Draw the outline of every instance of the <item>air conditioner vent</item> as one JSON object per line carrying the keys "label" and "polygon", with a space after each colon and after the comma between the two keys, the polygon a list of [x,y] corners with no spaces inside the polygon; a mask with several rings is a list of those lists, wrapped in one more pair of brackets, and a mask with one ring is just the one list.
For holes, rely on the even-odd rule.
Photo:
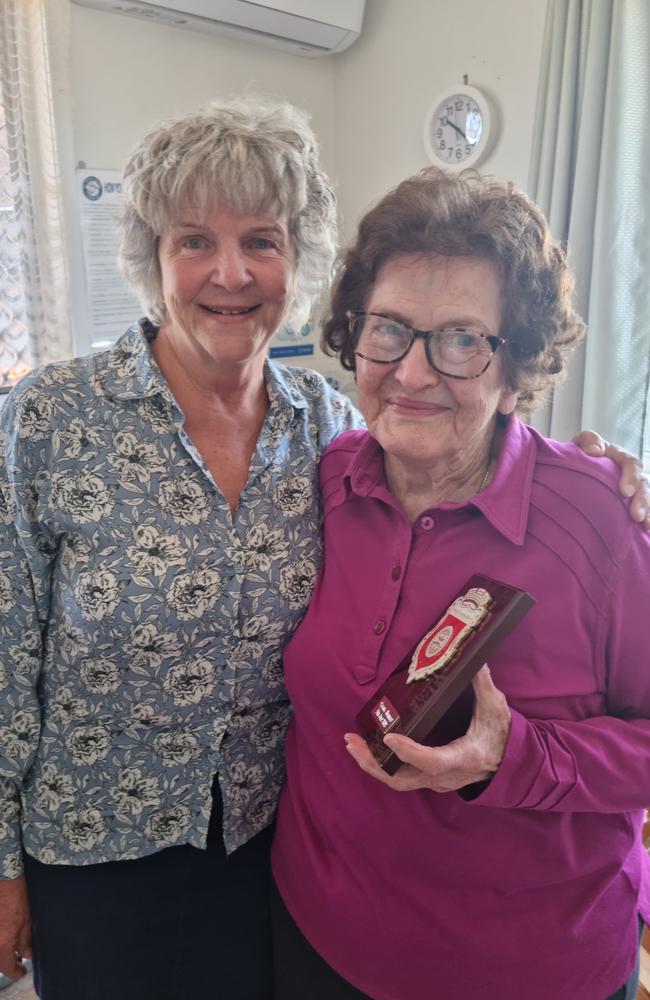
{"label": "air conditioner vent", "polygon": [[155,3],[139,0],[124,3],[117,0],[74,0],[77,4],[131,17],[144,21],[216,34],[251,43],[257,43],[291,52],[310,56],[331,54],[342,51],[355,41],[361,29],[365,0],[257,0],[159,0]]}

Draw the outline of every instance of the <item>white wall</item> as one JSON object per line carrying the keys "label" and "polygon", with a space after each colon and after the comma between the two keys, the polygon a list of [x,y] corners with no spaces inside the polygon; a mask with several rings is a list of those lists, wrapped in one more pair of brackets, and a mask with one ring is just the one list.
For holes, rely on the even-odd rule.
{"label": "white wall", "polygon": [[[326,170],[334,170],[333,125],[334,115],[333,58],[310,59],[183,29],[143,22],[126,16],[71,4],[72,137],[74,163],[82,161],[90,168],[121,168],[134,145],[148,129],[161,119],[196,109],[213,96],[240,92],[247,89],[273,94],[307,108],[319,138]],[[76,353],[89,351],[89,327],[79,225],[69,227]],[[73,188],[66,186],[68,212],[76,222],[78,213]]]}
{"label": "white wall", "polygon": [[[525,187],[546,3],[538,0],[367,0],[363,34],[357,43],[340,56],[310,59],[186,30],[152,24],[71,4],[72,28],[73,153],[92,168],[119,168],[142,133],[161,118],[194,109],[215,94],[238,92],[247,87],[281,96],[306,108],[322,147],[323,161],[338,191],[346,240],[363,210],[390,186],[427,163],[421,138],[424,116],[439,91],[469,75],[469,82],[486,90],[501,121],[500,137],[490,157],[481,167]],[[78,237],[72,248],[76,327],[84,326],[83,277]]]}
{"label": "white wall", "polygon": [[144,22],[117,14],[72,5],[72,64],[74,145],[76,157],[94,167],[119,167],[145,130],[164,117],[193,110],[215,95],[241,92],[246,88],[271,93],[307,107],[312,115],[326,164],[333,162],[333,57],[309,59],[193,31]]}
{"label": "white wall", "polygon": [[531,138],[546,7],[542,0],[368,0],[363,34],[355,45],[336,59],[334,78],[336,118],[336,157],[339,194],[346,235],[351,234],[360,211],[398,181],[428,164],[422,138],[424,119],[433,101],[446,87],[462,82],[465,73],[470,83],[485,91],[498,115],[500,126],[498,142],[480,168],[526,188]]}

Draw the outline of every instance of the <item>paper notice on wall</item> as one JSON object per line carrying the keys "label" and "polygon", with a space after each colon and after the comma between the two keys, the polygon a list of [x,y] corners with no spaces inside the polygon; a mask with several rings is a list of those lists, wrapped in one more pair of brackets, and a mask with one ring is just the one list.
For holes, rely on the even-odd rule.
{"label": "paper notice on wall", "polygon": [[117,170],[90,170],[85,168],[76,170],[81,224],[83,256],[91,329],[89,339],[93,350],[100,350],[112,345],[141,314],[141,306],[117,267],[117,224],[121,208],[122,196],[121,172]]}

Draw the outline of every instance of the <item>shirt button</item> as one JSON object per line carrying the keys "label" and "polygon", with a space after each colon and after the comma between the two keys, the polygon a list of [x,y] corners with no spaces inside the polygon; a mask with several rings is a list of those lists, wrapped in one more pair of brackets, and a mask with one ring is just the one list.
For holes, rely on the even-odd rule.
{"label": "shirt button", "polygon": [[402,571],[402,567],[400,565],[396,565],[392,568],[391,575],[392,580],[396,581],[400,579]]}
{"label": "shirt button", "polygon": [[386,620],[382,617],[375,622],[373,626],[373,632],[377,635],[381,635],[384,631],[386,627]]}
{"label": "shirt button", "polygon": [[421,519],[420,523],[423,530],[427,531],[431,531],[435,525],[435,519],[428,515],[424,515]]}

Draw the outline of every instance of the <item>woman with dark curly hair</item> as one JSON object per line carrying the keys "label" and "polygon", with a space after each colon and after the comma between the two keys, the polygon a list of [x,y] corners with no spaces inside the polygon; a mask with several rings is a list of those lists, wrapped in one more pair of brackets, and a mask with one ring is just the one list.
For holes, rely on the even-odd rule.
{"label": "woman with dark curly hair", "polygon": [[[324,340],[356,374],[360,406],[369,431],[348,431],[327,448],[321,461],[325,535],[324,564],[309,611],[285,651],[285,676],[295,714],[287,738],[287,783],[281,798],[274,850],[277,996],[284,1000],[371,996],[375,1000],[460,1000],[475,995],[484,1000],[617,1000],[633,996],[639,915],[650,916],[648,862],[638,835],[650,785],[650,673],[637,662],[647,647],[647,610],[650,598],[650,538],[628,518],[611,462],[593,463],[573,445],[547,440],[518,419],[538,393],[560,375],[567,353],[584,332],[571,304],[572,281],[563,254],[534,205],[513,187],[474,175],[450,176],[432,168],[402,183],[365,216],[339,275]],[[384,741],[403,763],[392,778],[380,768],[359,734],[349,732],[357,713],[475,572],[505,581],[534,595],[537,604],[476,677],[474,715],[466,735],[442,747],[423,746],[393,732]]]}

